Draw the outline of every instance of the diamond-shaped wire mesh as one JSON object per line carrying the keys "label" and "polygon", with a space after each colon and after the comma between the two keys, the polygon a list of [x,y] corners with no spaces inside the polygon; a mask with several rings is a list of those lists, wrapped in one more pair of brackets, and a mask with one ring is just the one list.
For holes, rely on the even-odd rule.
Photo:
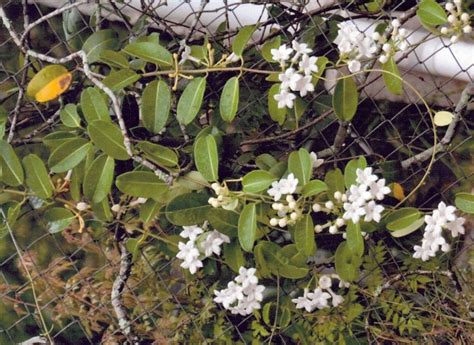
{"label": "diamond-shaped wire mesh", "polygon": [[[122,343],[124,339],[113,308],[110,295],[114,279],[119,269],[120,257],[113,235],[109,230],[98,228],[92,232],[77,233],[71,230],[53,235],[46,230],[40,213],[33,212],[22,216],[12,229],[36,290],[38,305],[34,301],[30,282],[10,239],[6,237],[0,241],[0,344],[18,343],[41,333],[42,326],[38,310],[48,316],[49,333],[57,344]],[[250,343],[240,331],[253,321],[252,316],[238,317],[227,313],[212,301],[213,290],[220,287],[210,281],[204,291],[191,280],[184,279],[176,260],[161,243],[150,237],[135,262],[131,276],[127,282],[124,300],[132,327],[137,335],[149,343],[163,344],[172,339],[178,343],[219,343],[231,339],[235,342]],[[119,36],[123,42],[151,32],[158,32],[170,42],[167,46],[176,49],[182,40],[201,42],[204,35],[224,52],[229,53],[229,43],[236,30],[228,32],[222,24],[231,21],[243,25],[235,12],[239,5],[232,1],[222,1],[222,7],[206,11],[206,1],[196,7],[196,1],[101,1],[101,11],[97,10],[96,2],[89,1],[90,12],[71,10],[47,19],[30,31],[26,44],[36,51],[58,57],[65,56],[75,51],[71,43],[83,39],[98,29],[117,28],[128,34]],[[334,165],[364,154],[369,161],[383,162],[387,168],[397,171],[400,162],[429,148],[433,141],[432,123],[425,108],[413,93],[406,89],[403,96],[390,99],[379,74],[367,80],[369,91],[361,91],[357,116],[349,127],[345,143],[337,153],[328,155],[325,162]],[[357,1],[313,1],[326,9],[325,22],[318,16],[303,11],[300,3],[259,1],[253,16],[262,18],[261,26],[266,32],[249,44],[257,49],[246,62],[250,68],[257,68],[264,63],[258,52],[262,43],[274,35],[269,29],[277,30],[288,42],[294,38],[315,40],[314,55],[337,56],[333,32],[326,22],[347,9],[353,10]],[[263,152],[285,147],[289,150],[303,146],[319,151],[329,148],[333,143],[339,124],[332,114],[323,117],[301,135],[279,137],[286,132],[276,125],[266,127],[266,93],[261,97],[264,80],[260,75],[244,74],[241,83],[241,96],[247,100],[238,110],[237,118],[247,127],[244,140],[277,136],[275,140],[256,147]],[[431,208],[440,200],[451,200],[456,191],[472,187],[472,131],[472,109],[457,124],[455,137],[447,150],[436,155],[429,177],[435,180],[426,184],[409,200],[420,207]],[[425,74],[419,71],[430,57],[418,58],[415,51],[416,61],[401,70],[402,76],[414,84],[423,97],[435,108],[453,110],[466,82],[460,81],[459,74],[473,76],[474,64],[449,78],[433,76],[427,68]],[[43,63],[35,60],[24,66],[17,49],[5,28],[0,25],[0,103],[12,108],[31,73],[40,69]],[[15,145],[26,152],[51,129],[59,125],[58,105],[40,105],[24,96],[20,101]],[[33,1],[6,1],[2,6],[13,21],[15,31],[22,34],[25,19],[31,23],[48,14],[69,2]],[[325,114],[331,104],[327,88],[321,81],[310,100],[312,108],[300,121],[301,125]],[[427,161],[412,165],[394,178],[409,191],[417,185],[426,173],[429,165]],[[223,86],[221,75],[210,76],[203,109],[207,112],[213,112]],[[390,19],[398,11],[407,11],[414,6],[414,1],[398,1],[369,17],[375,21]],[[78,16],[79,29],[67,38],[64,33],[64,13]],[[386,272],[383,267],[402,265],[398,256],[388,253],[390,260],[373,269],[381,269],[388,280],[395,272]],[[268,337],[269,342],[287,343],[288,339],[281,335],[286,329],[282,329]],[[412,251],[404,241],[384,239],[387,248],[395,243],[400,250]],[[199,19],[204,13],[221,13],[204,26]],[[383,317],[377,309],[372,311],[373,322],[383,323]],[[222,316],[223,324],[213,324],[214,315]],[[200,301],[188,301],[194,293],[203,297]],[[161,6],[169,7],[165,17],[158,11]],[[79,76],[72,88],[80,89],[82,81]],[[213,328],[213,339],[206,338],[207,328]],[[186,313],[187,318],[171,318]],[[219,272],[215,272],[213,277],[218,281]],[[153,228],[158,233],[165,231],[160,228]],[[179,14],[189,12],[189,18]],[[80,75],[80,68],[73,72]],[[438,137],[444,134],[440,128]]]}

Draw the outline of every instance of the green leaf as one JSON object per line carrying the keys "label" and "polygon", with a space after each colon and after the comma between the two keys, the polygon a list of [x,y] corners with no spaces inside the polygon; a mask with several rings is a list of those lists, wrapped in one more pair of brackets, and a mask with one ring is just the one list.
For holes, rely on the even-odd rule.
{"label": "green leaf", "polygon": [[334,198],[334,193],[337,191],[344,193],[345,189],[345,182],[344,177],[340,169],[334,169],[336,170],[331,170],[326,173],[325,180],[326,185],[327,183],[328,189],[328,196],[332,201],[336,201]]}
{"label": "green leaf", "polygon": [[88,151],[91,147],[91,143],[87,140],[83,138],[77,138],[66,142],[57,147],[51,154],[48,161],[48,164],[52,172],[57,173],[68,171],[78,165],[86,156]]}
{"label": "green leaf", "polygon": [[95,120],[111,121],[107,103],[106,102],[99,91],[96,88],[90,87],[84,90],[81,94],[81,98],[80,102],[82,111],[87,122],[90,123]]}
{"label": "green leaf", "polygon": [[114,93],[128,86],[134,84],[141,77],[136,73],[129,69],[122,69],[117,71],[113,71],[102,80],[103,84],[110,88]]}
{"label": "green leaf", "polygon": [[70,225],[75,217],[73,213],[65,208],[59,207],[55,207],[47,210],[43,216],[47,223],[47,228],[49,233],[55,233],[59,232],[63,230]]}
{"label": "green leaf", "polygon": [[75,128],[81,127],[80,123],[81,121],[77,111],[77,106],[74,104],[67,104],[61,109],[60,114],[60,118],[63,124],[68,127]]}
{"label": "green leaf", "polygon": [[422,0],[419,4],[418,9],[416,13],[423,25],[430,27],[439,25],[447,23],[447,16],[445,11],[442,6],[433,0]]}
{"label": "green leaf", "polygon": [[222,91],[220,99],[220,112],[221,116],[224,121],[231,122],[235,117],[238,109],[239,99],[239,81],[238,77],[231,77],[226,83]]}
{"label": "green leaf", "polygon": [[204,194],[191,193],[178,196],[166,205],[166,218],[172,223],[181,226],[187,225],[185,226],[200,224],[207,220],[207,214],[211,207],[208,202],[208,196]]}
{"label": "green leaf", "polygon": [[47,199],[51,197],[53,193],[53,185],[49,176],[46,168],[44,163],[37,155],[33,154],[29,154],[22,159],[25,170],[26,176],[26,182],[28,186],[38,197],[43,199]]}
{"label": "green leaf", "polygon": [[361,155],[358,159],[354,159],[348,162],[346,165],[344,172],[344,180],[346,188],[349,189],[351,185],[357,184],[356,183],[357,174],[356,173],[357,169],[364,169],[368,166],[367,165],[366,159],[362,156]]}
{"label": "green leaf", "polygon": [[207,181],[216,181],[218,178],[218,158],[217,145],[213,135],[209,135],[204,136],[200,137],[195,143],[194,148],[194,158],[196,166],[198,170]]}
{"label": "green leaf", "polygon": [[182,124],[187,125],[192,122],[199,112],[201,108],[206,86],[206,79],[202,77],[199,77],[194,79],[187,85],[178,101],[177,108],[177,117],[178,121]]}
{"label": "green leaf", "polygon": [[312,180],[310,181],[304,185],[301,192],[304,197],[309,197],[317,195],[328,190],[328,187],[326,183],[320,180]]}
{"label": "green leaf", "polygon": [[281,44],[281,36],[277,36],[272,39],[268,40],[266,40],[262,47],[261,52],[262,56],[266,61],[271,62],[275,62],[272,57],[271,50],[279,48]]}
{"label": "green leaf", "polygon": [[389,73],[383,73],[383,78],[386,86],[388,90],[392,93],[397,95],[401,95],[403,91],[403,82],[401,78],[397,78],[397,76],[400,77],[400,72],[396,63],[394,57],[390,57],[388,61],[382,65],[382,69]]}
{"label": "green leaf", "polygon": [[13,227],[18,218],[20,214],[22,204],[16,201],[7,201],[7,202],[0,204],[0,239],[4,238],[5,236],[9,234],[9,230]]}
{"label": "green leaf", "polygon": [[245,175],[242,180],[243,190],[244,192],[253,193],[257,193],[266,190],[271,185],[273,181],[278,180],[275,176],[269,172],[264,170],[254,170]]}
{"label": "green leaf", "polygon": [[105,222],[109,222],[113,219],[113,215],[111,211],[111,208],[109,204],[108,198],[104,198],[101,202],[97,203],[93,203],[91,204],[91,208],[96,218]]}
{"label": "green leaf", "polygon": [[132,262],[135,262],[137,259],[140,252],[140,243],[138,239],[136,238],[128,238],[125,244],[126,249],[132,254]]}
{"label": "green leaf", "polygon": [[166,183],[153,173],[148,171],[132,171],[119,175],[115,182],[118,189],[123,193],[134,197],[153,198],[160,198],[168,189]]}
{"label": "green leaf", "polygon": [[396,238],[405,236],[415,231],[425,224],[423,216],[417,220],[412,223],[408,226],[402,229],[394,231],[391,232],[392,237]]}
{"label": "green leaf", "polygon": [[22,166],[18,157],[10,144],[3,140],[0,140],[0,180],[6,184],[13,187],[18,186],[22,184],[24,179],[24,172]]}
{"label": "green leaf", "polygon": [[[406,207],[408,208],[403,208],[399,209],[388,215],[385,221],[387,225],[387,229],[391,231],[398,231],[413,227],[413,224],[417,224],[416,222],[421,218],[421,214],[419,210],[415,208]],[[420,225],[413,230],[413,231],[417,229]]]}
{"label": "green leaf", "polygon": [[235,241],[228,244],[224,244],[223,253],[224,258],[225,262],[234,272],[238,273],[240,268],[241,267],[245,267],[246,262],[241,248],[238,242]]}
{"label": "green leaf", "polygon": [[125,147],[124,142],[124,138],[122,133],[118,126],[111,122],[100,120],[95,120],[90,123],[87,128],[88,133],[91,139],[97,147],[106,153],[113,158],[119,160],[127,160],[130,158]]}
{"label": "green leaf", "polygon": [[76,201],[80,201],[81,199],[81,188],[84,175],[84,173],[85,161],[84,161],[80,163],[80,164],[73,168],[71,177],[70,186],[70,193],[72,200]]}
{"label": "green leaf", "polygon": [[100,55],[103,51],[108,50],[114,50],[118,48],[119,42],[117,33],[110,29],[105,29],[93,33],[84,43],[82,48],[86,53],[88,63],[93,63],[99,60]]}
{"label": "green leaf", "polygon": [[256,238],[257,225],[256,210],[256,203],[251,203],[244,206],[240,215],[238,225],[238,233],[239,241],[241,246],[244,251],[251,252]]}
{"label": "green leaf", "polygon": [[94,203],[99,203],[105,198],[106,198],[111,189],[113,182],[115,164],[114,159],[104,154],[95,159],[87,171],[84,178],[83,188],[84,196]]}
{"label": "green leaf", "polygon": [[232,50],[237,56],[241,57],[243,52],[246,45],[256,28],[256,26],[254,25],[249,25],[241,28],[235,37],[235,38],[232,44]]}
{"label": "green leaf", "polygon": [[100,57],[99,57],[101,61],[107,64],[111,67],[122,69],[127,69],[128,67],[128,61],[124,53],[122,52],[118,52],[111,50],[105,50],[100,52]]}
{"label": "green leaf", "polygon": [[309,270],[306,268],[298,267],[290,264],[289,260],[283,253],[282,249],[277,244],[266,241],[260,241],[255,247],[254,252],[255,258],[260,274],[265,275],[265,273],[269,271],[275,275],[279,275],[285,278],[294,279],[300,279],[306,277]]}
{"label": "green leaf", "polygon": [[59,131],[55,131],[43,137],[43,142],[50,150],[54,150],[55,149],[62,144],[66,142],[77,138],[77,136],[72,132]]}
{"label": "green leaf", "polygon": [[125,52],[130,55],[151,63],[153,63],[159,66],[168,67],[172,66],[173,60],[171,53],[166,49],[157,43],[149,42],[134,42],[127,45],[123,50]]}
{"label": "green leaf", "polygon": [[292,152],[289,156],[288,163],[288,168],[290,173],[293,173],[298,180],[298,185],[303,186],[311,179],[312,173],[312,163],[310,155],[306,149],[302,148],[296,152]]}
{"label": "green leaf", "polygon": [[336,272],[343,281],[349,282],[353,281],[357,278],[359,273],[358,270],[362,260],[361,260],[360,256],[354,254],[347,244],[347,241],[345,241],[340,244],[336,250],[335,257],[335,266]]}
{"label": "green leaf", "polygon": [[360,224],[355,224],[351,221],[348,221],[346,228],[346,241],[348,249],[356,256],[362,257],[364,250],[364,239],[361,233]]}
{"label": "green leaf", "polygon": [[238,227],[239,214],[235,212],[222,209],[223,208],[211,208],[208,213],[208,220],[211,226],[220,232],[230,237],[237,237]]}
{"label": "green leaf", "polygon": [[151,222],[154,218],[158,216],[160,210],[163,205],[161,202],[152,199],[148,199],[145,203],[140,206],[139,213],[139,219],[145,224],[147,224]]}
{"label": "green leaf", "polygon": [[269,154],[265,153],[260,155],[256,157],[255,162],[255,163],[259,169],[267,171],[270,170],[273,166],[277,164],[278,162],[274,157]]}
{"label": "green leaf", "polygon": [[316,244],[314,236],[314,226],[312,218],[310,214],[305,214],[301,219],[297,221],[294,227],[294,232],[295,244],[297,248],[303,255],[308,256],[314,255],[316,250]]}
{"label": "green leaf", "polygon": [[474,212],[474,194],[466,193],[457,193],[455,197],[455,204],[458,209],[464,212],[469,214],[473,214]]}
{"label": "green leaf", "polygon": [[358,95],[357,86],[351,77],[345,77],[339,80],[336,85],[335,90],[333,97],[333,107],[337,117],[343,121],[350,121],[354,116],[356,112],[358,104]]}
{"label": "green leaf", "polygon": [[289,259],[289,263],[297,267],[307,268],[307,256],[302,254],[297,248],[298,247],[294,244],[290,244],[281,248],[281,253],[286,257]]}
{"label": "green leaf", "polygon": [[178,164],[178,157],[175,151],[167,147],[149,142],[145,141],[140,141],[136,146],[139,150],[143,151],[146,157],[158,165],[168,167],[176,167]]}
{"label": "green leaf", "polygon": [[169,116],[171,103],[171,93],[168,84],[160,79],[151,82],[146,86],[143,92],[141,107],[142,120],[145,128],[151,132],[157,134],[163,129],[167,122]]}
{"label": "green leaf", "polygon": [[268,108],[269,114],[272,120],[278,122],[280,126],[284,123],[286,116],[286,108],[278,108],[278,103],[274,98],[274,96],[280,92],[280,88],[281,84],[279,83],[277,84],[273,84],[268,93]]}

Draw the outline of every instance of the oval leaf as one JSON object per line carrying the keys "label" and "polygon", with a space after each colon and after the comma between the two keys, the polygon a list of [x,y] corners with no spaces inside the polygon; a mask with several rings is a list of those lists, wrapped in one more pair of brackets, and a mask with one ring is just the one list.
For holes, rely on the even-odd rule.
{"label": "oval leaf", "polygon": [[202,102],[204,95],[206,84],[206,79],[202,77],[199,77],[192,80],[186,87],[178,101],[177,108],[177,118],[180,123],[187,125],[192,122],[197,115],[200,110]]}
{"label": "oval leaf", "polygon": [[143,151],[146,157],[158,165],[168,167],[174,167],[178,165],[178,157],[175,151],[167,147],[157,144],[151,143],[146,141],[142,141],[135,146],[140,150]]}
{"label": "oval leaf", "polygon": [[397,210],[387,216],[386,220],[387,228],[391,231],[400,231],[412,226],[416,221],[421,218],[421,213],[415,208],[404,208]]}
{"label": "oval leaf", "polygon": [[254,242],[256,238],[257,225],[256,212],[256,203],[252,203],[244,206],[239,218],[238,227],[238,233],[239,241],[241,246],[244,251],[251,252],[253,248]]}
{"label": "oval leaf", "polygon": [[457,208],[466,213],[473,214],[474,214],[474,194],[466,193],[457,193],[455,199],[455,204]]}
{"label": "oval leaf", "polygon": [[303,218],[297,221],[294,227],[294,232],[295,244],[297,248],[303,255],[308,256],[314,255],[316,250],[316,245],[314,235],[314,226],[312,218],[310,214],[305,214]]}
{"label": "oval leaf", "polygon": [[134,197],[153,198],[158,198],[164,194],[167,190],[167,186],[166,183],[153,173],[148,171],[133,171],[122,174],[118,176],[115,183],[118,189],[123,193]]}
{"label": "oval leaf", "polygon": [[91,146],[90,142],[83,138],[75,138],[77,139],[70,140],[58,146],[51,154],[48,161],[48,164],[52,172],[58,173],[67,171],[73,168],[77,165],[86,157],[87,153]]}
{"label": "oval leaf", "polygon": [[244,192],[253,193],[257,193],[265,190],[271,185],[273,181],[278,179],[271,173],[267,171],[263,170],[256,170],[251,172],[250,172],[243,177],[242,182]]}
{"label": "oval leaf", "polygon": [[96,146],[113,158],[119,160],[128,160],[129,156],[125,147],[124,142],[124,138],[120,129],[116,125],[111,122],[99,120],[96,120],[88,125],[87,130],[90,137]]}
{"label": "oval leaf", "polygon": [[346,227],[346,231],[347,247],[353,254],[357,256],[362,257],[364,250],[364,239],[361,233],[360,224],[354,224],[353,222],[349,221]]}
{"label": "oval leaf", "polygon": [[340,244],[336,250],[335,257],[335,266],[336,272],[340,277],[343,281],[349,282],[354,281],[358,276],[358,269],[361,263],[361,258],[353,253],[348,246],[346,240]]}
{"label": "oval leaf", "polygon": [[333,107],[336,114],[339,119],[343,121],[350,121],[354,116],[356,112],[358,104],[358,96],[357,87],[355,83],[351,77],[346,77],[339,80],[336,85],[335,90],[333,97]]}
{"label": "oval leaf", "polygon": [[140,77],[138,74],[129,69],[121,69],[123,70],[113,71],[103,79],[102,83],[109,88],[114,92],[118,91],[136,82]]}
{"label": "oval leaf", "polygon": [[75,128],[81,127],[80,124],[81,121],[79,115],[77,111],[77,106],[74,104],[68,104],[64,106],[64,107],[60,112],[60,117],[61,121],[64,125],[68,127]]}
{"label": "oval leaf", "polygon": [[275,62],[271,53],[271,50],[279,48],[281,44],[281,36],[277,36],[272,39],[268,40],[266,40],[262,47],[261,52],[262,55],[265,60],[269,62]]}
{"label": "oval leaf", "polygon": [[105,63],[112,67],[121,69],[124,68],[128,68],[128,61],[126,55],[122,52],[118,52],[111,50],[105,50],[100,53],[100,60]]}
{"label": "oval leaf", "polygon": [[6,184],[10,186],[18,186],[22,184],[24,179],[24,172],[21,164],[19,159],[17,155],[10,144],[3,140],[0,140],[0,180]]}
{"label": "oval leaf", "polygon": [[317,195],[323,192],[328,190],[328,187],[326,183],[320,180],[314,180],[310,181],[304,185],[301,192],[304,197],[309,197]]}
{"label": "oval leaf", "polygon": [[165,126],[169,116],[171,103],[171,93],[168,84],[161,79],[150,82],[145,88],[143,92],[143,96],[141,102],[141,112],[143,124],[146,129],[153,133],[158,134]]}
{"label": "oval leaf", "polygon": [[194,157],[196,166],[198,170],[207,181],[216,181],[218,178],[218,160],[217,145],[213,135],[207,135],[199,138],[196,142],[194,146]]}
{"label": "oval leaf", "polygon": [[83,188],[84,196],[94,203],[99,203],[105,198],[106,198],[111,189],[114,173],[115,164],[113,158],[106,155],[101,155],[94,160],[87,171],[84,178]]}
{"label": "oval leaf", "polygon": [[81,98],[80,102],[82,111],[87,122],[90,123],[95,120],[111,121],[107,103],[99,91],[96,88],[90,87],[84,90],[81,94]]}
{"label": "oval leaf", "polygon": [[310,155],[306,149],[302,148],[296,152],[292,152],[289,157],[288,162],[288,168],[290,173],[293,173],[298,180],[298,184],[301,186],[305,185],[311,178],[312,174],[312,163]]}
{"label": "oval leaf", "polygon": [[357,174],[356,173],[357,169],[364,169],[368,166],[367,165],[366,159],[362,156],[361,155],[358,159],[354,159],[348,162],[345,167],[344,174],[344,180],[346,188],[349,189],[351,185],[357,184],[356,183]]}
{"label": "oval leaf", "polygon": [[127,45],[123,50],[125,52],[130,55],[151,63],[161,66],[168,67],[173,65],[173,59],[171,53],[166,49],[157,43],[153,42],[134,42]]}
{"label": "oval leaf", "polygon": [[90,36],[87,39],[84,43],[82,49],[86,52],[87,62],[89,63],[93,63],[99,60],[99,58],[102,52],[108,50],[114,50],[118,48],[119,42],[117,33],[110,29],[106,29],[95,32]]}
{"label": "oval leaf", "polygon": [[256,26],[254,25],[249,25],[241,28],[237,34],[232,44],[232,50],[234,54],[238,56],[242,56],[243,51],[246,45],[256,28]]}
{"label": "oval leaf", "polygon": [[390,57],[388,61],[382,65],[382,69],[389,73],[383,73],[383,78],[386,86],[388,90],[392,93],[397,95],[401,95],[403,91],[403,83],[400,77],[400,72],[396,63],[393,57]]}
{"label": "oval leaf", "polygon": [[443,24],[447,22],[447,16],[445,11],[442,6],[433,0],[422,0],[419,5],[418,9],[416,13],[423,25],[430,27]]}
{"label": "oval leaf", "polygon": [[47,102],[56,98],[67,90],[72,80],[72,76],[64,66],[60,65],[49,65],[42,69],[32,78],[27,87],[27,95],[34,98],[39,102]]}
{"label": "oval leaf", "polygon": [[187,194],[181,195],[172,200],[166,207],[166,218],[172,223],[180,226],[200,224],[207,220],[207,214],[211,207],[208,202],[208,196],[203,194],[191,193]]}
{"label": "oval leaf", "polygon": [[44,163],[37,155],[33,154],[29,154],[23,158],[23,164],[25,168],[26,178],[26,182],[28,186],[39,198],[46,199],[51,197],[53,193],[53,185],[49,176],[46,168]]}
{"label": "oval leaf", "polygon": [[50,233],[56,233],[61,231],[70,225],[75,217],[73,213],[65,208],[59,207],[55,207],[47,210],[44,215],[44,218],[47,222],[47,228]]}
{"label": "oval leaf", "polygon": [[222,91],[220,99],[220,112],[221,116],[224,121],[231,122],[235,117],[238,109],[239,97],[239,81],[238,77],[231,77],[226,83]]}

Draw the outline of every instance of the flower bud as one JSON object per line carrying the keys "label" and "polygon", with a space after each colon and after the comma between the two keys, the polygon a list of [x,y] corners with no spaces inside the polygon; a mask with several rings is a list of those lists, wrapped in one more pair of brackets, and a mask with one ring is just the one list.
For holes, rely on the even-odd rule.
{"label": "flower bud", "polygon": [[313,204],[312,208],[314,212],[319,212],[321,210],[321,206],[318,204]]}
{"label": "flower bud", "polygon": [[273,226],[277,226],[278,224],[278,219],[274,218],[271,218],[270,221],[270,225]]}
{"label": "flower bud", "polygon": [[83,202],[80,202],[76,204],[76,209],[79,211],[84,211],[89,208],[89,205],[87,203]]}
{"label": "flower bud", "polygon": [[325,207],[330,210],[334,207],[334,203],[332,201],[328,201],[325,203]]}

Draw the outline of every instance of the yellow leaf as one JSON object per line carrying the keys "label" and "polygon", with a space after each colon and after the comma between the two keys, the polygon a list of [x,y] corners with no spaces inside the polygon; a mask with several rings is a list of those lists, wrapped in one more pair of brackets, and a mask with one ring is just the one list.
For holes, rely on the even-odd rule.
{"label": "yellow leaf", "polygon": [[39,102],[47,102],[56,98],[67,90],[72,80],[72,75],[63,65],[49,65],[38,72],[29,83],[27,89],[27,95],[34,98]]}
{"label": "yellow leaf", "polygon": [[68,73],[54,79],[50,82],[38,92],[35,96],[36,100],[41,103],[50,101],[56,98],[67,90],[70,84],[72,79],[72,75],[68,72]]}
{"label": "yellow leaf", "polygon": [[453,120],[454,119],[454,115],[450,112],[446,111],[440,111],[436,113],[434,117],[434,121],[435,125],[440,127],[449,125]]}
{"label": "yellow leaf", "polygon": [[403,187],[398,183],[392,183],[391,187],[392,191],[393,197],[400,201],[404,199],[405,197],[405,195]]}

